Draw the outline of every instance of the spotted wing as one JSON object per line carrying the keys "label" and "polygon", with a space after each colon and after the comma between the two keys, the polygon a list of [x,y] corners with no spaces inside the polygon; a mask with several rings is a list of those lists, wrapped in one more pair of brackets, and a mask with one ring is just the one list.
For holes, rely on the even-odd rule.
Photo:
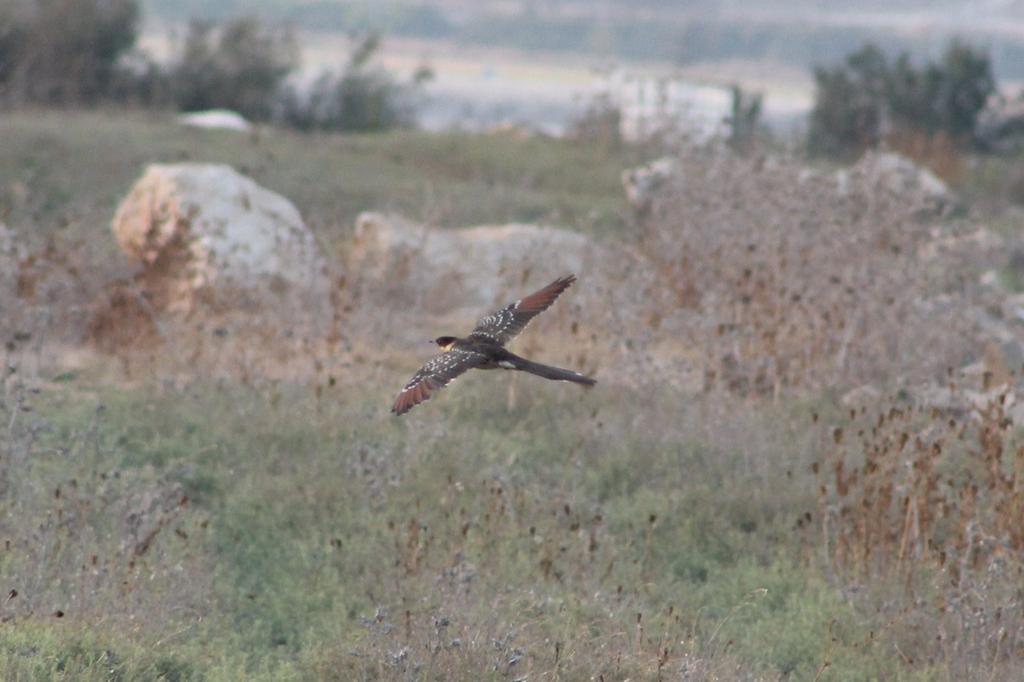
{"label": "spotted wing", "polygon": [[562,292],[570,286],[576,279],[575,275],[569,275],[558,279],[540,290],[510,304],[502,309],[483,318],[479,321],[470,336],[502,344],[506,343],[520,333],[534,317],[548,308]]}
{"label": "spotted wing", "polygon": [[453,349],[428,361],[413,377],[397,396],[391,411],[397,415],[403,414],[416,405],[429,399],[435,393],[467,370],[483,364],[486,358],[480,354],[458,349]]}

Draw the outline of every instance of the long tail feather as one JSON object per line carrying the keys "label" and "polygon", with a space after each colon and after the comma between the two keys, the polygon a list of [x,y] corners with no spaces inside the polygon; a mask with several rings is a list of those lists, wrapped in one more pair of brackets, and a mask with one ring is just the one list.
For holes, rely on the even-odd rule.
{"label": "long tail feather", "polygon": [[596,380],[573,371],[537,363],[514,355],[511,360],[517,369],[551,380],[568,381],[589,386],[596,384]]}

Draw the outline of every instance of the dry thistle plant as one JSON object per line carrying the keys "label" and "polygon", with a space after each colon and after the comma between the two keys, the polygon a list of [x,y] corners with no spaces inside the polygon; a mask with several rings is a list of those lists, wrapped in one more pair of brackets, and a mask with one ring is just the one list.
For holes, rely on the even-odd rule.
{"label": "dry thistle plant", "polygon": [[169,622],[190,622],[203,611],[209,590],[209,578],[197,545],[206,533],[207,521],[190,509],[189,499],[181,485],[157,474],[152,467],[113,469],[100,466],[108,446],[96,425],[103,418],[104,406],[98,406],[85,428],[69,433],[66,442],[54,437],[61,427],[35,415],[34,403],[42,393],[31,386],[36,382],[9,381],[0,408],[6,428],[0,436],[0,494],[7,494],[6,514],[0,520],[5,584],[10,591],[0,603],[0,620],[66,618],[78,623],[115,622],[120,624],[147,623],[158,613]]}
{"label": "dry thistle plant", "polygon": [[869,585],[877,598],[889,585],[900,594],[881,599],[893,610],[893,621],[920,620],[905,632],[919,632],[918,655],[951,661],[979,661],[993,666],[1024,654],[1024,609],[1017,588],[1024,573],[1024,530],[1020,524],[1024,508],[1024,448],[1007,413],[1008,389],[964,411],[943,410],[896,397],[876,411],[852,410],[845,424],[831,426],[822,446],[823,458],[812,466],[818,480],[818,511],[824,543],[823,553],[832,573],[844,584]]}
{"label": "dry thistle plant", "polygon": [[794,160],[781,157],[747,159],[723,151],[681,149],[678,174],[640,226],[636,244],[648,269],[634,275],[646,296],[633,313],[638,326],[683,338],[700,350],[707,384],[746,394],[776,395],[789,388],[814,389],[896,379],[915,380],[937,376],[949,364],[958,365],[975,335],[974,324],[960,303],[965,303],[978,269],[980,249],[922,256],[922,251],[940,236],[961,234],[971,229],[966,223],[942,222],[900,195],[882,190],[853,172],[843,180],[807,169]]}

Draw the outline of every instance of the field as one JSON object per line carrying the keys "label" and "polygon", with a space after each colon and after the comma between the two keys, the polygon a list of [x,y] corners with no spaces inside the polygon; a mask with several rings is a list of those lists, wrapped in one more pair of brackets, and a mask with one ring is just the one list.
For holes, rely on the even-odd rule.
{"label": "field", "polygon": [[[16,680],[455,679],[534,680],[849,680],[1014,679],[1024,653],[1020,466],[1009,385],[954,410],[918,398],[919,381],[954,382],[946,372],[983,356],[984,340],[961,319],[988,302],[973,284],[983,269],[1004,264],[968,246],[976,218],[929,216],[925,230],[900,196],[839,199],[822,185],[800,188],[796,164],[681,152],[687,183],[643,217],[630,212],[618,174],[643,158],[641,150],[510,135],[400,133],[309,137],[267,129],[255,135],[183,130],[161,116],[25,112],[0,117],[0,205],[4,221],[62,284],[30,298],[3,291],[0,306],[25,326],[1,329],[5,368],[0,393],[0,678]],[[88,305],[134,267],[116,251],[109,224],[118,202],[149,161],[227,162],[295,202],[327,253],[342,259],[358,212],[389,209],[441,227],[533,221],[563,225],[590,236],[616,255],[567,293],[556,322],[523,335],[540,360],[575,362],[583,346],[600,382],[592,391],[527,377],[470,376],[400,420],[387,413],[392,397],[423,358],[374,346],[388,316],[373,306],[408,303],[352,295],[345,341],[271,375],[246,367],[211,372],[214,359],[253,352],[242,338],[193,356],[179,347],[109,350],[88,339]],[[861,409],[840,401],[847,390],[870,382],[877,392]],[[656,368],[616,380],[615,364],[651,359]],[[672,380],[680,362],[705,378],[703,387]],[[939,242],[952,245],[931,261],[916,256]],[[578,324],[593,339],[583,345],[565,336]],[[1001,232],[1020,231],[1009,213]]]}

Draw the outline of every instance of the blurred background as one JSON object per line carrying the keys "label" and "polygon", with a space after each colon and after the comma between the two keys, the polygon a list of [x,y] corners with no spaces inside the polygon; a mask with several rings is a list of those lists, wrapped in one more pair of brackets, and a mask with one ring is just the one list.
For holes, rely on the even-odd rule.
{"label": "blurred background", "polygon": [[[0,0],[0,679],[679,680],[1019,679],[1024,657],[1024,438],[1024,155],[1024,3],[1015,0],[862,2],[628,0],[373,1],[301,0]],[[594,390],[503,372],[473,372],[400,419],[388,414],[395,394],[436,349],[426,339],[467,332],[478,318],[572,271],[580,279],[514,343],[515,352],[597,377]]]}
{"label": "blurred background", "polygon": [[[1012,2],[827,3],[817,2],[674,2],[567,2],[469,3],[366,2],[252,3],[245,5],[274,24],[291,23],[303,48],[295,77],[309,81],[326,68],[335,68],[344,60],[345,36],[375,32],[388,36],[388,49],[381,54],[382,63],[407,78],[424,64],[432,65],[436,77],[420,110],[419,123],[429,128],[454,126],[477,127],[512,121],[551,133],[564,133],[572,120],[596,95],[607,95],[633,117],[657,106],[658,98],[668,98],[667,107],[682,108],[703,126],[715,126],[729,112],[729,86],[736,85],[767,94],[762,117],[779,131],[788,131],[804,122],[813,102],[813,67],[836,63],[871,42],[893,56],[904,51],[920,57],[938,57],[953,37],[986,47],[996,77],[1010,88],[1021,78],[1021,6]],[[144,6],[152,18],[144,33],[158,54],[169,54],[157,47],[158,30],[198,17],[219,21],[243,11],[231,3],[154,3]]]}
{"label": "blurred background", "polygon": [[[895,62],[901,53],[938,62],[954,40],[981,49],[1001,92],[1014,93],[1023,74],[1021,7],[1015,1],[863,3],[781,2],[773,3],[657,1],[580,3],[567,0],[520,2],[288,2],[275,0],[191,2],[148,0],[45,4],[45,16],[32,13],[30,2],[6,2],[2,48],[9,64],[3,81],[9,99],[61,103],[123,98],[151,106],[174,106],[184,110],[225,106],[255,120],[306,128],[350,129],[415,124],[432,130],[455,127],[473,130],[513,123],[561,136],[598,96],[623,111],[622,126],[634,135],[643,133],[643,119],[661,107],[709,131],[730,113],[730,88],[734,86],[765,96],[759,119],[778,133],[806,132],[808,115],[815,103],[816,69],[832,67],[870,43]],[[328,104],[346,75],[351,88],[358,75],[389,104],[367,121]]]}

